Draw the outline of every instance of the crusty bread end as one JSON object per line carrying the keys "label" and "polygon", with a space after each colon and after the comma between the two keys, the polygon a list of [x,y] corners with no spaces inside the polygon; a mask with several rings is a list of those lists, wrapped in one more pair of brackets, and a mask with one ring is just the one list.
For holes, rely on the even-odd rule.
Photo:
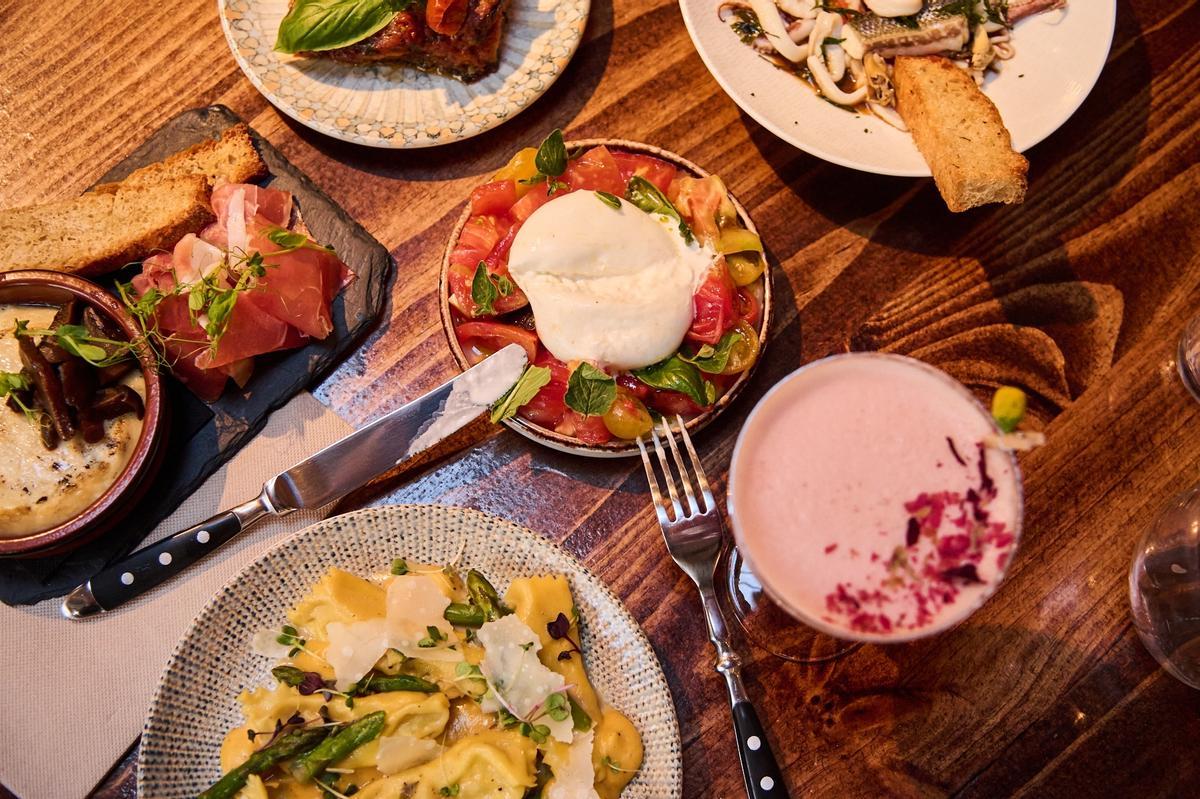
{"label": "crusty bread end", "polygon": [[216,219],[210,206],[209,180],[201,175],[188,175],[148,185],[120,186],[114,191],[100,193],[90,192],[73,199],[43,205],[0,211],[0,272],[40,268],[89,276],[110,272],[132,261],[140,260],[156,250],[170,250],[184,235],[197,231]]}
{"label": "crusty bread end", "polygon": [[918,148],[929,165],[936,184],[950,211],[959,212],[988,203],[1022,203],[1026,194],[1028,161],[1012,149],[1011,137],[993,103],[979,88],[967,72],[941,56],[901,57],[895,59],[894,75],[897,109],[909,129]]}
{"label": "crusty bread end", "polygon": [[154,163],[134,171],[122,181],[98,185],[92,191],[102,193],[110,193],[122,188],[157,184],[165,180],[194,175],[205,175],[214,185],[220,182],[244,183],[259,179],[267,174],[267,167],[258,153],[246,123],[239,123],[224,131],[218,139],[209,139]]}

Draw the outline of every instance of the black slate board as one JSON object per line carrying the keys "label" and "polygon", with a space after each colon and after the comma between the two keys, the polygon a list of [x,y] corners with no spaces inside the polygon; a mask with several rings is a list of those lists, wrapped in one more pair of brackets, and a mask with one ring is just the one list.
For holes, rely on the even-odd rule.
{"label": "black slate board", "polygon": [[[333,333],[300,349],[257,358],[254,373],[246,388],[239,391],[232,383],[222,398],[210,406],[198,400],[173,379],[167,380],[167,398],[171,406],[171,427],[163,461],[146,496],[122,523],[91,543],[65,555],[23,560],[0,560],[0,601],[10,605],[30,604],[67,593],[109,563],[131,552],[161,520],[170,514],[212,474],[263,428],[269,415],[302,390],[324,377],[355,345],[383,310],[392,263],[389,252],[263,138],[251,132],[271,175],[262,183],[294,194],[304,222],[316,241],[332,246],[357,276],[333,302]],[[220,133],[241,120],[224,105],[189,110],[171,120],[98,182],[121,180],[132,171]],[[247,499],[259,487],[246,486]]]}

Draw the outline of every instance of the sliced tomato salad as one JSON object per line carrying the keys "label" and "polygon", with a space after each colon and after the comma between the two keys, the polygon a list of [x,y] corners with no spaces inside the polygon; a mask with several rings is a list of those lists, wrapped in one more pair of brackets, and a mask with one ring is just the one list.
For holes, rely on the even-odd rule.
{"label": "sliced tomato salad", "polygon": [[[524,347],[537,377],[513,412],[531,423],[590,444],[633,439],[650,431],[655,414],[693,417],[706,411],[756,360],[760,346],[762,247],[757,235],[744,228],[723,183],[717,176],[696,177],[654,156],[601,146],[567,154],[558,130],[539,148],[523,148],[489,181],[470,193],[470,213],[450,251],[447,284],[455,336],[472,364],[513,342]],[[527,298],[509,274],[508,259],[513,240],[524,223],[543,204],[574,191],[594,191],[631,199],[629,184],[637,179],[651,184],[702,244],[716,253],[712,266],[693,297],[693,321],[678,352],[659,364],[632,371],[617,371],[598,364],[566,363],[556,358],[539,342]],[[588,384],[587,390],[574,391],[576,382]],[[726,256],[731,256],[737,272],[731,270]],[[559,174],[542,174],[542,167]]]}

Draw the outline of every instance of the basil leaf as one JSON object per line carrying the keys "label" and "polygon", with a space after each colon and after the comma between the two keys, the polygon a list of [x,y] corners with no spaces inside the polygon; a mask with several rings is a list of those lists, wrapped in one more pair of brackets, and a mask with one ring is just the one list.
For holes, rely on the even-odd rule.
{"label": "basil leaf", "polygon": [[666,197],[655,185],[639,175],[633,175],[627,185],[625,198],[646,213],[665,215],[677,221],[680,234],[684,239],[686,243],[691,244],[694,238],[693,233],[678,211]]}
{"label": "basil leaf", "polygon": [[556,128],[546,138],[539,147],[535,159],[535,165],[541,175],[548,177],[556,177],[562,175],[566,169],[568,158],[562,131]]}
{"label": "basil leaf", "polygon": [[514,286],[511,280],[507,277],[503,275],[499,275],[495,280],[501,296],[510,296],[514,290]]}
{"label": "basil leaf", "polygon": [[680,352],[679,357],[683,360],[695,365],[703,372],[711,374],[719,374],[723,372],[728,363],[733,347],[743,339],[742,333],[735,329],[725,333],[715,347],[711,345],[704,345],[694,354],[690,356]]}
{"label": "basil leaf", "polygon": [[620,210],[621,206],[621,202],[620,199],[610,193],[602,191],[594,191],[595,195],[606,205],[616,210]]}
{"label": "basil leaf", "polygon": [[510,390],[492,406],[490,417],[491,423],[498,423],[503,420],[514,416],[519,408],[530,401],[551,379],[551,370],[547,367],[542,367],[530,365]]}
{"label": "basil leaf", "polygon": [[699,405],[704,406],[711,404],[710,392],[709,387],[713,385],[705,380],[696,366],[682,359],[679,355],[675,354],[660,363],[633,371],[634,376],[653,388],[683,393]]}
{"label": "basil leaf", "polygon": [[495,313],[494,303],[498,295],[497,287],[487,270],[485,262],[479,261],[472,282],[471,296],[476,306],[472,316],[491,315]]}
{"label": "basil leaf", "polygon": [[287,53],[329,50],[347,46],[365,39],[388,25],[398,13],[414,4],[415,0],[297,0],[280,23],[275,46],[276,51]]}
{"label": "basil leaf", "polygon": [[614,378],[601,370],[586,362],[580,364],[570,375],[564,401],[568,407],[586,416],[595,416],[602,415],[610,409],[616,397],[616,383]]}

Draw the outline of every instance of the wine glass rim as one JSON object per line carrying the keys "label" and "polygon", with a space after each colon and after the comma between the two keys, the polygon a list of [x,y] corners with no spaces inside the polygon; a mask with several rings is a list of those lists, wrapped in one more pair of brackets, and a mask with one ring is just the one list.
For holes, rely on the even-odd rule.
{"label": "wine glass rim", "polygon": [[846,352],[823,357],[803,365],[782,378],[761,397],[748,415],[737,437],[731,457],[727,487],[726,505],[738,554],[754,574],[765,593],[794,619],[826,635],[843,640],[870,643],[905,643],[946,632],[965,621],[993,596],[1007,577],[1008,570],[1020,546],[1024,516],[1024,485],[1017,457],[1012,451],[998,450],[1008,459],[1013,481],[1015,512],[1013,527],[1013,542],[1009,557],[997,575],[968,607],[950,623],[943,626],[933,625],[904,633],[881,634],[850,630],[842,626],[831,624],[800,609],[782,597],[781,592],[773,590],[768,581],[757,569],[742,536],[742,525],[739,519],[736,484],[737,465],[744,450],[747,434],[766,405],[790,383],[833,363],[851,360],[873,360],[888,361],[918,369],[951,387],[985,418],[996,434],[1001,433],[991,414],[965,385],[944,371],[917,359],[893,353],[869,352]]}

